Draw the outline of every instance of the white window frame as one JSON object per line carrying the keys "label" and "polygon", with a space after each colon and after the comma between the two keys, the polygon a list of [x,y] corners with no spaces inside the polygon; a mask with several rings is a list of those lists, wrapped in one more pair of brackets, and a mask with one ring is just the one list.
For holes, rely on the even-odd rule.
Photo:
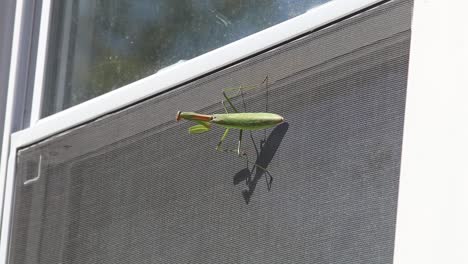
{"label": "white window frame", "polygon": [[10,224],[14,191],[14,181],[16,154],[18,149],[40,141],[48,137],[129,105],[194,79],[289,40],[386,0],[335,0],[316,7],[301,15],[194,58],[183,63],[174,66],[77,105],[47,117],[40,119],[47,50],[48,36],[51,6],[51,0],[43,0],[35,79],[32,104],[30,128],[11,134],[11,127],[14,104],[18,58],[18,49],[21,33],[21,28],[23,0],[17,0],[13,38],[11,65],[4,134],[0,173],[0,195],[3,191],[3,203],[1,223],[0,246],[0,264],[7,263]]}

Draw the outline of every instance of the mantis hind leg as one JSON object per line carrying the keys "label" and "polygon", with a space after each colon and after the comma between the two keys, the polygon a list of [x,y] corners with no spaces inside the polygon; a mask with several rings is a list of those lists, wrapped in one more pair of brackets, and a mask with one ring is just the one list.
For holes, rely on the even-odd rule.
{"label": "mantis hind leg", "polygon": [[[263,81],[259,85],[251,86],[241,86],[234,88],[228,88],[223,90],[223,96],[229,105],[235,113],[239,113],[239,112],[232,102],[231,100],[234,96],[241,95],[244,111],[246,111],[246,105],[243,92],[248,90],[255,89],[264,84],[265,84],[266,94],[266,99],[265,112],[268,112],[268,102],[269,104],[268,95],[268,79],[269,81],[268,74]],[[273,179],[273,177],[267,169],[257,164],[250,161],[247,154],[241,151],[242,140],[243,134],[242,128],[239,133],[239,137],[237,150],[233,150],[221,149],[221,146],[229,131],[229,129],[226,129],[220,141],[217,146],[216,150],[220,151],[229,152],[235,152],[241,158],[245,160],[248,164],[253,163],[253,167],[254,167],[263,171],[265,175],[265,178],[268,190],[270,190]],[[261,142],[260,146],[261,150],[262,150],[266,141],[266,130],[264,130],[264,138]],[[231,97],[226,94],[230,91],[237,91],[237,95],[231,96]],[[221,102],[226,113],[230,113],[228,112],[224,99]],[[255,150],[258,157],[259,152],[254,142]],[[253,137],[250,131],[250,138],[254,141]],[[247,184],[249,184],[249,180],[247,180]]]}
{"label": "mantis hind leg", "polygon": [[[273,177],[267,168],[264,167],[255,163],[251,162],[248,157],[247,154],[243,153],[245,154],[238,156],[243,159],[247,162],[247,166],[249,166],[250,163],[253,163],[253,167],[254,167],[258,170],[259,169],[263,171],[265,175],[265,178],[267,186],[268,191],[272,190],[271,189],[273,178]],[[246,184],[249,185],[251,180],[252,179],[248,178],[246,180]],[[253,172],[253,168],[252,168],[251,173]]]}
{"label": "mantis hind leg", "polygon": [[[242,139],[243,134],[243,130],[240,130],[239,134],[239,138],[237,150],[234,150],[222,149],[222,144],[229,132],[229,129],[226,129],[218,144],[216,148],[217,151],[229,152],[232,153],[232,152],[236,153],[239,157],[243,159],[247,162],[247,166],[252,163],[254,167],[258,170],[259,169],[263,171],[265,175],[266,184],[267,184],[268,191],[270,191],[273,179],[273,177],[268,170],[264,167],[255,163],[250,161],[246,152],[241,151]],[[249,178],[245,180],[247,184],[250,184],[250,180]],[[251,171],[252,173],[253,171],[253,167]]]}

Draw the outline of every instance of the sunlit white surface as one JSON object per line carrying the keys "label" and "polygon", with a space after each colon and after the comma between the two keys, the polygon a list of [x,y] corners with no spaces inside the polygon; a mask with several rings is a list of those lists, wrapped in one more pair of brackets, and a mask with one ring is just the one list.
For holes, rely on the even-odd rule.
{"label": "sunlit white surface", "polygon": [[431,263],[468,263],[468,113],[468,17],[466,13],[468,5],[467,0],[440,1],[436,0],[417,0],[414,7],[410,61],[409,83],[407,97],[397,222],[394,262],[398,264]]}
{"label": "sunlit white surface", "polygon": [[[7,244],[9,232],[9,222],[12,203],[12,196],[13,186],[12,181],[7,181],[7,177],[14,169],[14,159],[10,153],[16,153],[16,147],[12,146],[10,148],[10,134],[13,129],[12,127],[14,115],[17,77],[17,72],[19,64],[19,57],[21,33],[21,23],[23,15],[23,0],[18,0],[16,3],[11,55],[7,102],[5,114],[3,142],[1,151],[0,174],[0,200],[2,208],[1,214],[0,249],[0,263],[6,263],[7,251]],[[7,170],[8,166],[10,169],[9,173]]]}

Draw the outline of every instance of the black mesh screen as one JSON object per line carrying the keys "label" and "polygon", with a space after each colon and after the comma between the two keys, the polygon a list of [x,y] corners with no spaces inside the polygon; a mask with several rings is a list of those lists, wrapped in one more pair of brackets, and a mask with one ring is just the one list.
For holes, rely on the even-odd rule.
{"label": "black mesh screen", "polygon": [[[412,1],[390,1],[230,67],[163,94],[58,135],[18,152],[15,202],[9,263],[392,263],[410,34]],[[188,135],[189,121],[175,122],[176,110],[194,111],[204,113],[223,113],[221,90],[225,88],[260,84],[268,76],[268,84],[245,92],[245,104],[248,111],[269,111],[285,116],[286,122],[272,129],[244,133],[242,148],[249,156],[250,163],[232,153],[214,151],[223,131],[220,127],[201,135]],[[232,149],[236,147],[239,132],[232,130],[225,141],[225,148]],[[269,176],[252,164],[266,167],[273,180],[268,189]],[[235,104],[243,110],[240,97],[236,97]]]}

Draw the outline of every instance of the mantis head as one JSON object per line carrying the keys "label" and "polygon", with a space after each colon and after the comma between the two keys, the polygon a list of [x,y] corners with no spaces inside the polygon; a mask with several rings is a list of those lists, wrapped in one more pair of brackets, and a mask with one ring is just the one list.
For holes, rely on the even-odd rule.
{"label": "mantis head", "polygon": [[211,121],[213,117],[210,115],[205,115],[192,112],[184,112],[178,111],[176,116],[176,120],[178,121],[182,119],[184,119],[195,122],[198,124],[189,128],[189,133],[192,134],[198,134],[206,132],[210,130],[212,125],[208,122]]}

